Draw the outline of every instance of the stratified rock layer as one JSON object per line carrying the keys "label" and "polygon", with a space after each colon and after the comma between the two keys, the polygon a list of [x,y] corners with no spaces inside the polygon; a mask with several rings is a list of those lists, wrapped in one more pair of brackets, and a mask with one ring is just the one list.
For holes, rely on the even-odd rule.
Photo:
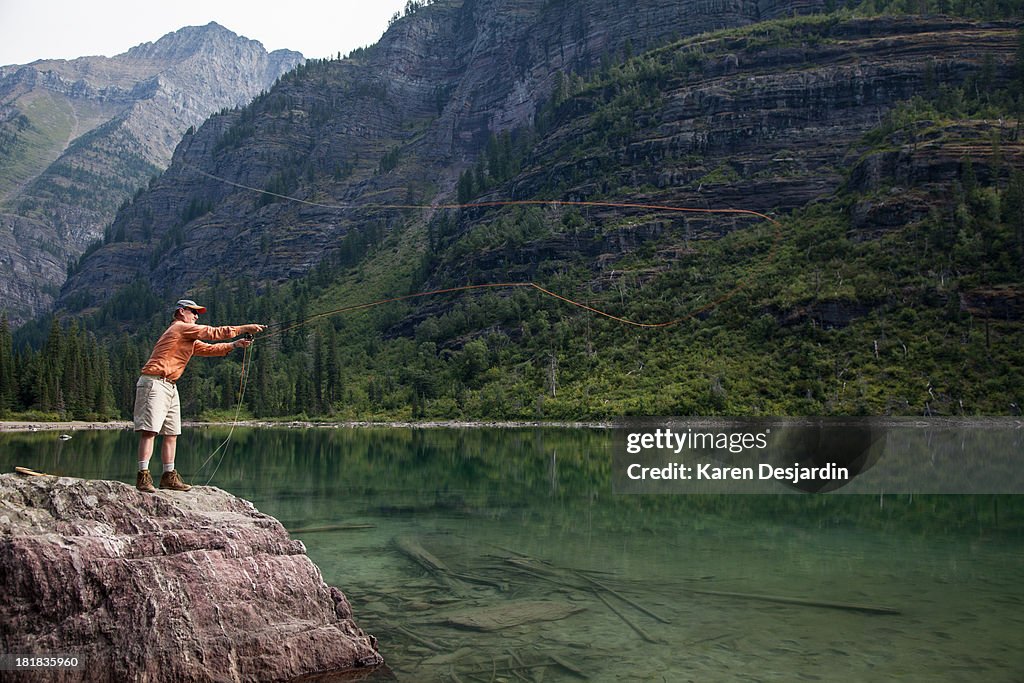
{"label": "stratified rock layer", "polygon": [[[340,590],[325,584],[318,569],[277,520],[256,510],[252,504],[213,487],[194,487],[191,492],[143,494],[120,482],[0,474],[0,650],[16,654],[74,653],[86,663],[85,669],[67,672],[65,680],[286,681],[311,674],[380,665],[375,639],[357,628],[348,602]],[[55,680],[53,672],[44,672],[38,679]]]}

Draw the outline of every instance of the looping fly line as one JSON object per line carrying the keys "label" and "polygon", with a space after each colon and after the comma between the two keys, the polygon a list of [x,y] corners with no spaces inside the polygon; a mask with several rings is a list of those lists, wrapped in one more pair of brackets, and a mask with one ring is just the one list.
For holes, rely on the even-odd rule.
{"label": "looping fly line", "polygon": [[[511,206],[558,206],[634,209],[683,213],[742,215],[752,216],[770,222],[774,229],[774,237],[770,249],[763,262],[772,260],[781,235],[781,224],[769,216],[753,210],[730,208],[716,209],[633,202],[550,200],[497,200],[468,203],[422,204],[377,203],[373,204],[329,204],[307,200],[235,182],[209,173],[187,163],[188,167],[203,176],[234,187],[305,205],[332,210],[454,210]],[[504,288],[532,288],[542,294],[587,311],[630,326],[651,329],[670,327],[692,318],[720,305],[737,294],[745,284],[741,279],[733,288],[717,298],[683,316],[670,320],[654,323],[639,322],[615,315],[551,291],[533,282],[488,283],[447,288],[417,293],[348,306],[317,314],[265,334],[264,337],[280,334],[321,318],[406,300],[435,295],[483,289]]]}

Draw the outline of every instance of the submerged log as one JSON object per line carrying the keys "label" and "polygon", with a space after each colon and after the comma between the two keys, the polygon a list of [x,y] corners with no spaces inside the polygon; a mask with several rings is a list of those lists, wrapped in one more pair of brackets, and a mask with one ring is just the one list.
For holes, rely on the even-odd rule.
{"label": "submerged log", "polygon": [[570,673],[582,679],[589,679],[589,676],[581,669],[572,662],[562,656],[552,653],[548,653],[548,655],[556,664]]}
{"label": "submerged log", "polygon": [[482,585],[491,586],[501,592],[508,592],[509,586],[507,581],[491,579],[473,574],[458,572],[451,575],[462,580],[468,583],[474,583]]}
{"label": "submerged log", "polygon": [[783,604],[844,610],[886,615],[897,615],[902,614],[900,610],[892,607],[838,602],[783,596],[722,591],[690,589],[686,588],[686,592],[708,595],[771,602]]}
{"label": "submerged log", "polygon": [[459,612],[445,615],[439,623],[450,626],[481,631],[495,631],[530,623],[561,620],[585,610],[585,607],[567,603],[551,601],[506,601],[493,606]]}
{"label": "submerged log", "polygon": [[[505,558],[505,563],[523,572],[559,585],[565,588],[578,589],[598,589],[615,597],[646,615],[664,624],[671,624],[670,620],[659,615],[604,583],[586,575],[583,571],[575,569],[563,569],[534,559],[517,552],[518,557]],[[600,594],[595,592],[598,596],[604,599]]]}
{"label": "submerged log", "polygon": [[614,596],[650,617],[664,624],[671,624],[670,620],[664,618],[633,600],[612,589],[605,584],[576,571],[577,575],[589,582],[598,588]]}
{"label": "submerged log", "polygon": [[433,651],[441,651],[445,649],[442,645],[418,635],[407,628],[399,625],[394,627],[396,631],[404,635],[411,640]]}
{"label": "submerged log", "polygon": [[450,570],[443,562],[425,549],[415,538],[407,537],[396,537],[394,540],[395,547],[401,552],[428,571],[434,573],[448,574]]}
{"label": "submerged log", "polygon": [[425,549],[414,537],[396,537],[393,541],[394,546],[403,554],[415,563],[419,565],[434,577],[445,588],[450,590],[466,587],[450,570],[448,566],[438,558]]}
{"label": "submerged log", "polygon": [[523,672],[528,671],[543,671],[549,668],[557,666],[576,677],[587,680],[589,676],[580,668],[564,657],[548,652],[549,662],[521,663],[511,664],[501,667],[494,666],[463,672],[466,676],[490,675],[492,680],[499,674]]}
{"label": "submerged log", "polygon": [[489,680],[494,680],[494,676],[498,674],[514,673],[522,671],[527,671],[537,669],[542,669],[554,666],[555,662],[545,662],[530,664],[511,664],[499,667],[495,661],[491,666],[462,672],[468,676],[490,675]]}
{"label": "submerged log", "polygon": [[657,639],[650,635],[638,625],[631,620],[623,613],[617,609],[598,591],[594,591],[595,595],[615,614],[628,626],[644,639],[647,642],[654,644],[663,644],[663,641]]}
{"label": "submerged log", "polygon": [[362,530],[376,528],[375,524],[339,524],[335,525],[331,525],[315,527],[306,527],[290,529],[288,530],[290,534],[305,533],[303,534],[328,532],[333,531]]}
{"label": "submerged log", "polygon": [[472,655],[476,653],[475,648],[463,647],[451,652],[439,654],[428,658],[422,661],[423,665],[435,666],[451,664]]}
{"label": "submerged log", "polygon": [[588,588],[586,584],[578,582],[580,578],[566,571],[561,571],[546,564],[533,560],[514,558],[504,558],[505,564],[510,566],[521,572],[566,588],[579,590]]}

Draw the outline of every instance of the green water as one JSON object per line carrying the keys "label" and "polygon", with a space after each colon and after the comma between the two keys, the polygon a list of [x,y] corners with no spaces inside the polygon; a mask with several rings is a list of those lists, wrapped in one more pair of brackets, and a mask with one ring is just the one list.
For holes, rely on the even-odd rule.
{"label": "green water", "polygon": [[[1024,662],[1024,496],[617,496],[610,494],[611,433],[595,429],[236,429],[212,483],[247,499],[297,532],[328,582],[347,593],[360,627],[378,637],[383,656],[402,681],[795,681],[1020,681]],[[0,435],[0,469],[10,472],[16,464],[72,476],[134,481],[135,435],[113,432],[79,432],[63,443],[54,432]],[[205,484],[220,456],[195,473],[227,431],[192,429],[180,438],[178,465],[188,482]],[[893,615],[698,593],[694,589],[895,608]],[[410,548],[421,548],[445,568],[430,572],[411,558]]]}

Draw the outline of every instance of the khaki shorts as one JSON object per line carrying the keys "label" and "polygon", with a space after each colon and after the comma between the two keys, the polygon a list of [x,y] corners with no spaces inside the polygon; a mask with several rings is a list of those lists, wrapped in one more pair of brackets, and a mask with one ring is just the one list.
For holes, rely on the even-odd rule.
{"label": "khaki shorts", "polygon": [[180,403],[176,385],[159,377],[148,375],[141,375],[137,383],[134,410],[134,430],[155,432],[165,435],[181,435]]}

